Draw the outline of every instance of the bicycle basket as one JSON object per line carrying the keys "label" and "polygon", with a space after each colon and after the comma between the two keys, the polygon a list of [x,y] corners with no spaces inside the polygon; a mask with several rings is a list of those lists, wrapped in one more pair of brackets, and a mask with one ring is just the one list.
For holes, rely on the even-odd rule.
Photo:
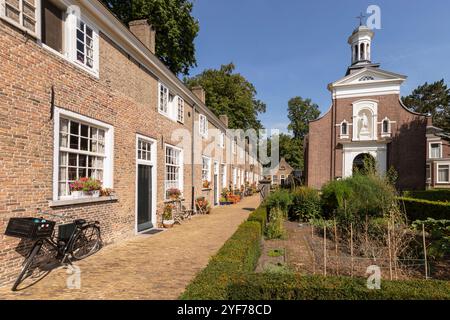
{"label": "bicycle basket", "polygon": [[76,224],[74,223],[68,223],[70,224],[66,224],[60,225],[58,227],[58,240],[67,242],[71,237],[75,230],[76,226]]}
{"label": "bicycle basket", "polygon": [[34,240],[39,239],[51,237],[55,226],[55,222],[42,219],[38,218],[11,218],[5,231],[5,235],[18,238],[22,238]]}

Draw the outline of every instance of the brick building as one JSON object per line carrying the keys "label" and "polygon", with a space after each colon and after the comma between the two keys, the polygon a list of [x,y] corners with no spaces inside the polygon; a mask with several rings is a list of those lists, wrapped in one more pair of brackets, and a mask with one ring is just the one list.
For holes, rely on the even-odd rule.
{"label": "brick building", "polygon": [[279,164],[274,168],[270,170],[270,177],[273,185],[285,185],[294,173],[294,169],[290,165],[285,159],[283,156],[280,160]]}
{"label": "brick building", "polygon": [[[158,226],[161,218],[160,214],[167,198],[166,191],[170,188],[181,189],[186,207],[192,207],[195,197],[205,196],[213,205],[217,204],[222,189],[232,184],[234,170],[241,175],[236,184],[245,182],[246,176],[258,182],[262,167],[243,139],[237,139],[227,130],[227,116],[217,117],[205,106],[205,92],[199,87],[191,91],[154,55],[156,32],[144,21],[134,21],[126,28],[100,1],[52,0],[24,0],[10,1],[0,0],[0,269],[0,286],[8,282],[17,274],[27,244],[3,235],[10,217],[36,216],[38,209],[70,219],[81,218],[101,221],[103,240],[107,243],[131,236]],[[95,198],[74,198],[70,189],[70,183],[82,177],[91,177],[101,180],[104,188],[112,188],[115,196]],[[210,181],[210,187],[204,188],[204,180]],[[243,161],[236,157],[242,154]]]}
{"label": "brick building", "polygon": [[[399,174],[398,189],[424,189],[426,184],[427,150],[432,147],[426,133],[432,129],[431,117],[413,112],[403,105],[400,95],[400,86],[406,80],[405,76],[380,69],[380,65],[371,62],[373,31],[364,26],[359,26],[352,34],[349,39],[352,55],[352,64],[348,69],[345,77],[332,83],[328,87],[332,95],[332,104],[328,112],[317,120],[310,123],[310,129],[305,141],[305,173],[307,185],[318,189],[330,180],[352,176],[355,168],[362,166],[365,158],[370,158],[376,161],[378,171],[384,175],[392,166]],[[442,169],[441,177],[448,181],[448,163],[435,166],[436,170]]]}

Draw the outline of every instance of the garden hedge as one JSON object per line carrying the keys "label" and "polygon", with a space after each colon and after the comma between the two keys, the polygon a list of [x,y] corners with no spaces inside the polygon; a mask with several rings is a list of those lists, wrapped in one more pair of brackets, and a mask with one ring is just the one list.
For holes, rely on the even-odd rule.
{"label": "garden hedge", "polygon": [[427,299],[434,300],[446,300],[450,299],[450,282],[429,280],[431,281],[420,280],[402,281],[381,281],[381,290],[368,290],[364,279],[341,277],[303,276],[296,274],[265,274],[255,274],[239,275],[235,277],[228,287],[228,299],[233,300],[423,300]]}
{"label": "garden hedge", "polygon": [[407,198],[421,199],[424,200],[433,201],[446,202],[450,202],[450,190],[437,189],[437,190],[415,191],[407,191],[403,193],[403,196]]}
{"label": "garden hedge", "polygon": [[444,202],[440,202],[418,199],[402,197],[398,199],[403,208],[403,204],[407,215],[410,221],[421,220],[425,220],[428,218],[432,218],[436,220],[450,220],[450,203]]}
{"label": "garden hedge", "polygon": [[261,206],[256,210],[249,216],[248,221],[255,221],[261,224],[261,232],[263,233],[266,226],[267,220],[267,212],[266,207],[262,206]]}
{"label": "garden hedge", "polygon": [[[212,257],[206,268],[202,270],[188,286],[180,298],[184,300],[223,300],[227,298],[227,288],[232,277],[240,273],[253,272],[255,268],[261,253],[261,242],[262,234],[261,223],[254,221],[247,221],[242,224],[235,233],[224,245],[215,256]],[[252,219],[260,219],[260,214],[256,213],[252,216]]]}

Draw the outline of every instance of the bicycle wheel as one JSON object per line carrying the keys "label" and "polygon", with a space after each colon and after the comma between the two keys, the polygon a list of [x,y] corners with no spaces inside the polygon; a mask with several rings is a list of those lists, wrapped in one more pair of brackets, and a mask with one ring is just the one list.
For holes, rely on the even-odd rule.
{"label": "bicycle wheel", "polygon": [[21,284],[24,279],[30,276],[31,276],[30,271],[32,272],[35,266],[36,260],[35,258],[38,257],[38,254],[43,244],[42,242],[37,242],[33,247],[33,248],[28,258],[24,261],[21,272],[20,273],[15,282],[12,288],[12,291],[17,291],[17,287]]}
{"label": "bicycle wheel", "polygon": [[74,239],[71,246],[70,251],[73,257],[78,260],[81,260],[97,252],[100,248],[101,243],[100,228],[94,225],[90,225],[82,228],[78,233]]}

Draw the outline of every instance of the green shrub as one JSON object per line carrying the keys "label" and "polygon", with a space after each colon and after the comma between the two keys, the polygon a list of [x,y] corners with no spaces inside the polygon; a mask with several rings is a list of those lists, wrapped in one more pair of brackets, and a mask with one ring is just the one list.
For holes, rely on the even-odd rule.
{"label": "green shrub", "polygon": [[408,198],[420,199],[425,200],[431,201],[446,202],[450,202],[450,190],[446,190],[438,189],[437,190],[415,191],[405,191],[402,196]]}
{"label": "green shrub", "polygon": [[278,208],[280,209],[287,215],[289,208],[290,204],[291,206],[292,200],[291,194],[288,190],[282,189],[278,189],[270,194],[266,199],[264,204],[269,212],[274,208]]}
{"label": "green shrub", "polygon": [[248,221],[255,221],[261,224],[261,231],[263,234],[266,227],[267,219],[267,212],[266,207],[262,206],[261,206],[256,210],[249,216]]}
{"label": "green shrub", "polygon": [[358,278],[336,277],[308,276],[302,276],[297,274],[281,273],[272,273],[266,274],[261,274],[237,275],[228,287],[228,299],[233,300],[423,300],[427,299],[438,300],[446,300],[450,299],[450,282],[442,281],[427,281],[423,280],[403,281],[382,281],[381,286],[381,290],[368,290],[366,284],[366,280]]}
{"label": "green shrub", "polygon": [[308,221],[312,219],[320,217],[321,213],[321,200],[318,191],[310,188],[302,187],[295,190],[292,195],[292,203],[289,209],[289,219],[297,221]]}
{"label": "green shrub", "polygon": [[356,223],[364,220],[365,214],[374,217],[379,217],[390,210],[395,203],[395,198],[396,192],[393,186],[383,178],[376,175],[367,175],[355,174],[354,176],[343,180],[333,181],[324,186],[322,190],[322,205],[326,218],[335,214],[338,220],[345,223],[351,222]]}
{"label": "green shrub", "polygon": [[222,300],[227,298],[227,287],[232,276],[241,273],[252,272],[255,268],[261,253],[260,251],[261,233],[261,224],[255,221],[247,221],[242,224],[235,233],[224,245],[215,256],[211,258],[209,263],[186,288],[185,292],[181,295],[180,299],[187,300]]}
{"label": "green shrub", "polygon": [[404,207],[407,216],[410,221],[421,220],[425,220],[428,218],[432,218],[436,220],[441,220],[450,219],[450,203],[442,202],[436,202],[425,200],[409,198],[402,197],[398,199],[402,208]]}
{"label": "green shrub", "polygon": [[267,239],[281,239],[285,237],[284,223],[285,217],[284,213],[280,208],[274,207],[276,208],[271,209],[269,222],[266,227],[265,231],[265,235]]}
{"label": "green shrub", "polygon": [[428,255],[432,258],[438,260],[450,255],[450,220],[437,220],[429,218],[424,221],[417,220],[412,224],[414,229],[418,231],[422,231],[422,226],[424,226],[425,230],[428,234],[431,241],[431,243],[428,249]]}

